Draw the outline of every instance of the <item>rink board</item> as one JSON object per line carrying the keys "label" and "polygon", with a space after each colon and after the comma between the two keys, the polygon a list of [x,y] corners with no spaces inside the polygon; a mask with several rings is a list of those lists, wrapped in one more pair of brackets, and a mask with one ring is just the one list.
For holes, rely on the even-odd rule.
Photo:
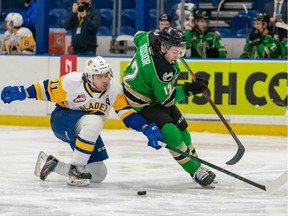
{"label": "rink board", "polygon": [[[200,60],[186,59],[189,66],[194,73],[202,75],[209,80],[209,87],[208,92],[212,100],[235,132],[241,134],[252,134],[287,135],[287,61],[273,61],[269,60],[265,61],[244,61],[237,59],[217,60]],[[81,72],[83,63],[87,60],[87,57],[83,57],[65,56],[0,56],[0,62],[2,69],[5,73],[1,74],[0,86],[13,85],[23,85],[27,87],[38,80],[52,79],[69,72],[73,69]],[[54,108],[55,104],[48,102],[41,102],[34,100],[26,100],[25,102],[19,101],[6,105],[0,102],[0,124],[5,125],[16,125],[49,126],[49,117]],[[224,133],[229,133],[211,106],[202,95],[197,95],[186,100],[177,105],[189,123],[189,131],[204,131]],[[110,65],[113,71],[114,77],[121,82],[122,74],[132,58],[118,57],[106,57],[107,61]],[[124,128],[123,123],[119,121],[117,116],[114,112],[110,112],[110,116],[104,127],[113,129],[118,128]],[[176,83],[178,86],[191,81],[191,77],[180,62],[181,74]]]}

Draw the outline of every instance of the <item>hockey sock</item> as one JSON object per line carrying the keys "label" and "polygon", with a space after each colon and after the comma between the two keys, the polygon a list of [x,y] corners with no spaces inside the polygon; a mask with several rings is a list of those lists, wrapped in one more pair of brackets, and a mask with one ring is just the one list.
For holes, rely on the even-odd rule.
{"label": "hockey sock", "polygon": [[79,136],[76,139],[75,146],[72,159],[71,164],[78,166],[79,165],[83,166],[87,164],[88,161],[95,146],[95,143],[93,143],[83,139]]}
{"label": "hockey sock", "polygon": [[198,155],[196,151],[196,150],[192,144],[192,139],[190,134],[187,129],[183,131],[182,132],[182,137],[185,143],[188,147],[190,150],[190,154],[196,157],[198,157]]}
{"label": "hockey sock", "polygon": [[70,168],[70,164],[67,164],[61,161],[60,160],[55,168],[54,172],[58,174],[63,176],[67,176],[68,178],[68,173]]}
{"label": "hockey sock", "polygon": [[181,132],[182,137],[185,144],[189,147],[190,147],[189,144],[190,146],[192,142],[190,133],[189,133],[187,129],[185,129],[185,130]]}
{"label": "hockey sock", "polygon": [[[184,152],[190,153],[190,148],[188,148],[183,140],[181,131],[179,130],[177,126],[171,123],[167,123],[169,124],[165,124],[161,130],[161,132],[164,138],[164,142],[168,145],[173,147],[179,149]],[[170,152],[173,157],[179,164],[183,169],[189,173],[193,173],[200,167],[200,163],[189,158],[185,157],[178,153],[171,151]]]}

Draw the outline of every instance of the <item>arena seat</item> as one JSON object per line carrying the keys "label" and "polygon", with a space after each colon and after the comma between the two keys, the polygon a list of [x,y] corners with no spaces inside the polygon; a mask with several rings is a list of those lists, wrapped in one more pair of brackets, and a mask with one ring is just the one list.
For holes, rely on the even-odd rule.
{"label": "arena seat", "polygon": [[135,28],[134,28],[130,26],[122,26],[121,29],[120,34],[130,35],[134,35],[135,33]]}
{"label": "arena seat", "polygon": [[112,34],[111,28],[110,28],[106,26],[100,25],[102,26],[99,26],[97,34],[99,36],[108,36]]}
{"label": "arena seat", "polygon": [[217,28],[216,32],[217,30],[221,35],[221,37],[230,37],[231,35],[231,30],[228,28]]}
{"label": "arena seat", "polygon": [[121,18],[122,20],[122,25],[125,26],[130,26],[134,28],[135,28],[136,14],[136,9],[124,9],[122,12]]}
{"label": "arena seat", "polygon": [[106,26],[110,28],[112,27],[113,15],[113,10],[108,8],[101,8],[103,9],[99,9],[101,16],[101,25],[102,25]]}
{"label": "arena seat", "polygon": [[252,18],[248,16],[248,18],[245,14],[245,16],[241,15],[237,15],[231,18],[231,35],[235,35],[236,37],[236,34],[237,30],[241,29],[245,29],[247,24],[248,26],[246,27],[251,28],[252,28]]}

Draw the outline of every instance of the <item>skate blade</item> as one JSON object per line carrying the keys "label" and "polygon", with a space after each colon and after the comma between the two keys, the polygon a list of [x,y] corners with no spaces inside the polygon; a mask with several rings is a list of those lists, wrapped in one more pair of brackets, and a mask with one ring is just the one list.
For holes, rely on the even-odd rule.
{"label": "skate blade", "polygon": [[34,175],[37,177],[40,177],[40,174],[41,170],[46,162],[46,161],[48,157],[48,155],[42,151],[40,151],[37,159],[34,171]]}
{"label": "skate blade", "polygon": [[74,177],[70,177],[67,182],[68,185],[73,186],[78,186],[82,187],[89,186],[90,182],[90,179],[78,179]]}
{"label": "skate blade", "polygon": [[201,185],[202,188],[207,189],[215,189],[216,187],[214,183],[215,182],[211,183],[210,185],[204,186]]}

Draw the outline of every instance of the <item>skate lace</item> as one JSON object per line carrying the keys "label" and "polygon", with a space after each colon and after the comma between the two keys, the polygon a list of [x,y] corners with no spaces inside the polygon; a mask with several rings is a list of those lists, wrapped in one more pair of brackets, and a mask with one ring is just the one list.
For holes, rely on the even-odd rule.
{"label": "skate lace", "polygon": [[78,177],[79,177],[85,172],[85,168],[82,166],[76,166],[71,170],[74,175]]}
{"label": "skate lace", "polygon": [[200,180],[204,179],[205,177],[209,175],[206,170],[201,167],[199,167],[197,171],[196,171],[194,175],[194,180],[196,178]]}

